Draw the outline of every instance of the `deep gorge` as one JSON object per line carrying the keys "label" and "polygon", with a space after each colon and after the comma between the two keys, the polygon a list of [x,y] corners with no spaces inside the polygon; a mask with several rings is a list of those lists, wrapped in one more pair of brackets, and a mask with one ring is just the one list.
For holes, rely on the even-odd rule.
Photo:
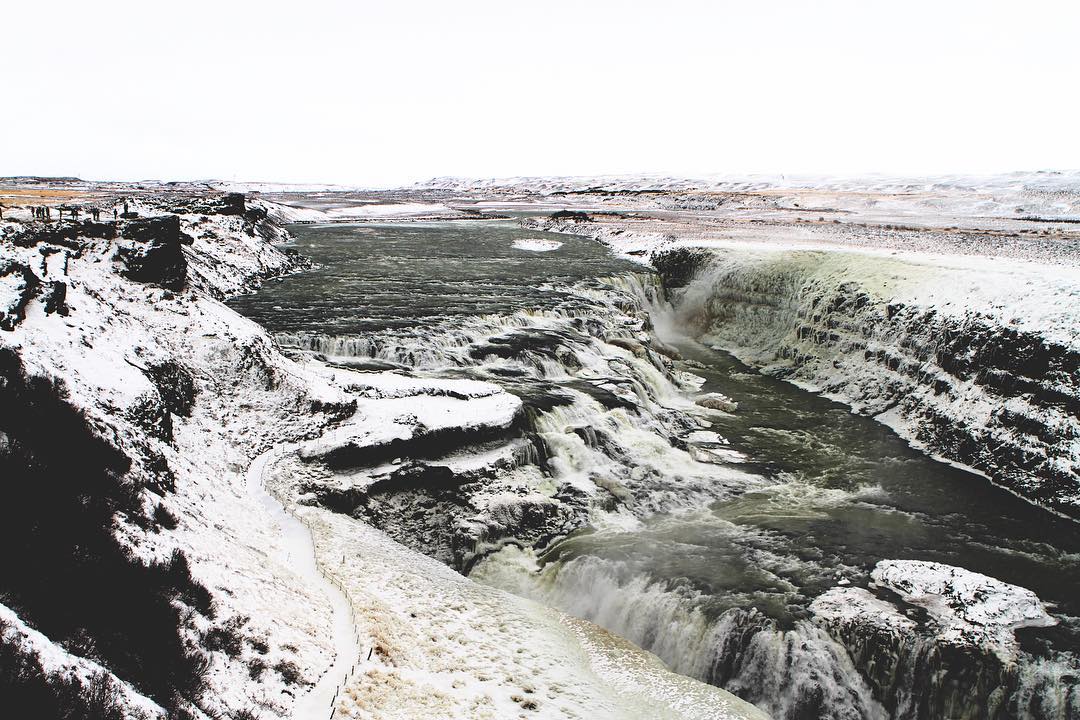
{"label": "deep gorge", "polygon": [[[818,258],[749,266],[693,251],[656,258],[657,276],[628,268],[615,275],[537,277],[530,255],[500,255],[519,231],[491,225],[482,249],[523,272],[486,286],[485,257],[442,257],[434,281],[421,280],[424,257],[410,257],[440,226],[363,227],[381,279],[373,286],[353,283],[344,229],[322,241],[314,227],[299,233],[321,268],[238,302],[295,352],[355,369],[396,369],[423,377],[467,378],[495,383],[523,400],[520,416],[501,430],[460,433],[421,457],[397,447],[350,459],[345,448],[330,462],[298,468],[299,484],[312,501],[370,522],[404,543],[480,579],[599,623],[659,655],[671,668],[732,690],[778,717],[934,717],[965,696],[970,717],[1067,718],[1076,708],[1077,688],[1069,673],[1076,629],[1069,587],[1080,587],[1069,557],[1080,549],[1075,523],[1055,519],[971,474],[931,460],[867,416],[898,407],[912,417],[931,418],[934,407],[899,403],[914,393],[945,395],[941,373],[910,370],[915,358],[935,358],[956,373],[954,382],[1002,390],[963,373],[962,363],[1012,369],[1019,383],[1049,384],[1075,357],[1031,344],[1031,360],[1008,367],[975,322],[959,328],[937,352],[915,336],[942,338],[940,325],[906,308],[884,308],[855,284],[807,282]],[[1036,633],[1016,669],[1002,674],[999,660],[987,650],[933,651],[925,628],[888,644],[870,627],[840,629],[815,616],[811,600],[838,584],[865,587],[875,561],[907,557],[951,563],[1033,588],[1067,620],[1052,632]],[[929,424],[918,438],[939,454],[977,445],[977,436],[952,418]],[[362,291],[359,314],[304,315],[308,296],[319,308],[323,281]],[[981,464],[1006,480],[1016,476],[1023,438]],[[692,400],[715,391],[739,402],[734,413],[710,411]],[[862,415],[777,379],[808,382],[853,405]],[[903,701],[927,670],[952,679],[918,691],[921,705]],[[1015,410],[1053,420],[1061,403],[1054,401]],[[442,300],[472,294],[476,272],[481,273],[481,303]],[[1051,482],[1039,499],[1061,506],[1068,498]],[[401,277],[378,266],[388,258],[407,270]],[[889,678],[879,675],[883,657],[893,658]],[[767,371],[758,374],[726,351]]]}

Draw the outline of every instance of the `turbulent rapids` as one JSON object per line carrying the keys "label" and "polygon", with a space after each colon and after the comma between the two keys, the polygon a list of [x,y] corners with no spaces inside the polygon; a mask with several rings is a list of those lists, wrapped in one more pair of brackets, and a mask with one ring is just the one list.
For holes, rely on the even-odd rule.
{"label": "turbulent rapids", "polygon": [[[687,259],[663,277],[682,280],[679,293],[666,292],[661,276],[619,260],[591,241],[490,222],[296,227],[299,249],[318,266],[233,301],[235,307],[274,332],[282,347],[357,370],[392,369],[434,381],[453,377],[495,384],[521,399],[521,410],[501,423],[469,424],[451,434],[431,427],[412,444],[389,445],[378,454],[329,451],[304,467],[300,483],[310,502],[369,521],[395,538],[477,579],[595,622],[657,655],[674,670],[731,690],[778,718],[996,717],[1069,718],[1080,712],[1076,649],[1080,643],[1080,530],[1072,521],[1053,517],[969,472],[932,460],[874,421],[778,379],[754,372],[725,351],[772,343],[789,324],[800,327],[798,309],[764,309],[747,294],[714,297],[718,272],[699,273]],[[979,598],[995,597],[993,620],[941,616],[921,604],[917,583],[959,567]],[[773,266],[774,276],[747,280],[782,287],[794,270]],[[849,309],[839,305],[816,319],[825,328]],[[934,561],[888,572],[888,561]]]}

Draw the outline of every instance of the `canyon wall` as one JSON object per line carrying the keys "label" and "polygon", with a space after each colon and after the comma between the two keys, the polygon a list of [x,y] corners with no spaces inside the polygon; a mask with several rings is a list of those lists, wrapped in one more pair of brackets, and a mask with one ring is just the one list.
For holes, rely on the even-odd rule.
{"label": "canyon wall", "polygon": [[742,360],[766,372],[812,388],[850,405],[857,412],[878,418],[930,452],[983,473],[995,483],[1059,513],[1080,518],[1080,345],[1057,316],[1067,312],[1074,288],[1055,287],[1052,271],[988,261],[978,265],[877,255],[803,250],[705,249],[678,248],[652,256],[686,327],[705,341],[731,351]]}

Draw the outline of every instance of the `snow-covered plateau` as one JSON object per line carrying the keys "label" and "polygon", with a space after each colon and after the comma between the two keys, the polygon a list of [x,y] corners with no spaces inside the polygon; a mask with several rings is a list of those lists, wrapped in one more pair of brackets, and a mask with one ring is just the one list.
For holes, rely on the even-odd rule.
{"label": "snow-covered plateau", "polygon": [[[130,188],[79,183],[50,195],[35,186],[21,195],[27,209],[6,206],[0,232],[0,471],[5,481],[0,596],[1,675],[13,710],[23,701],[77,716],[225,718],[759,718],[761,711],[720,689],[669,671],[657,658],[591,624],[467,578],[357,519],[312,502],[301,481],[323,465],[376,462],[395,467],[412,447],[458,438],[498,438],[520,417],[521,400],[492,385],[472,381],[411,378],[396,372],[359,372],[286,356],[265,330],[220,302],[306,265],[299,255],[279,249],[290,237],[272,218],[298,219],[280,205],[194,187]],[[540,495],[490,497],[491,514],[511,522]],[[51,209],[46,219],[29,209],[38,203]]]}

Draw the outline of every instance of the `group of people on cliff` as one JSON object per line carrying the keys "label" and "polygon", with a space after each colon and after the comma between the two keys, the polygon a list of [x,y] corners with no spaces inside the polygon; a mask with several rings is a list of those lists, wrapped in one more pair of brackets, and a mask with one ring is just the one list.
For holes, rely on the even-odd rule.
{"label": "group of people on cliff", "polygon": [[[102,210],[98,207],[94,206],[88,208],[83,208],[79,206],[57,206],[58,219],[64,219],[64,212],[67,211],[70,220],[78,220],[81,212],[87,209],[93,222],[99,222]],[[52,221],[52,206],[27,206],[32,220],[38,220],[48,222]],[[129,215],[129,207],[126,199],[123,203],[123,211],[121,215],[117,207],[112,208],[113,221],[120,217]],[[3,219],[4,206],[0,204],[0,220]]]}

